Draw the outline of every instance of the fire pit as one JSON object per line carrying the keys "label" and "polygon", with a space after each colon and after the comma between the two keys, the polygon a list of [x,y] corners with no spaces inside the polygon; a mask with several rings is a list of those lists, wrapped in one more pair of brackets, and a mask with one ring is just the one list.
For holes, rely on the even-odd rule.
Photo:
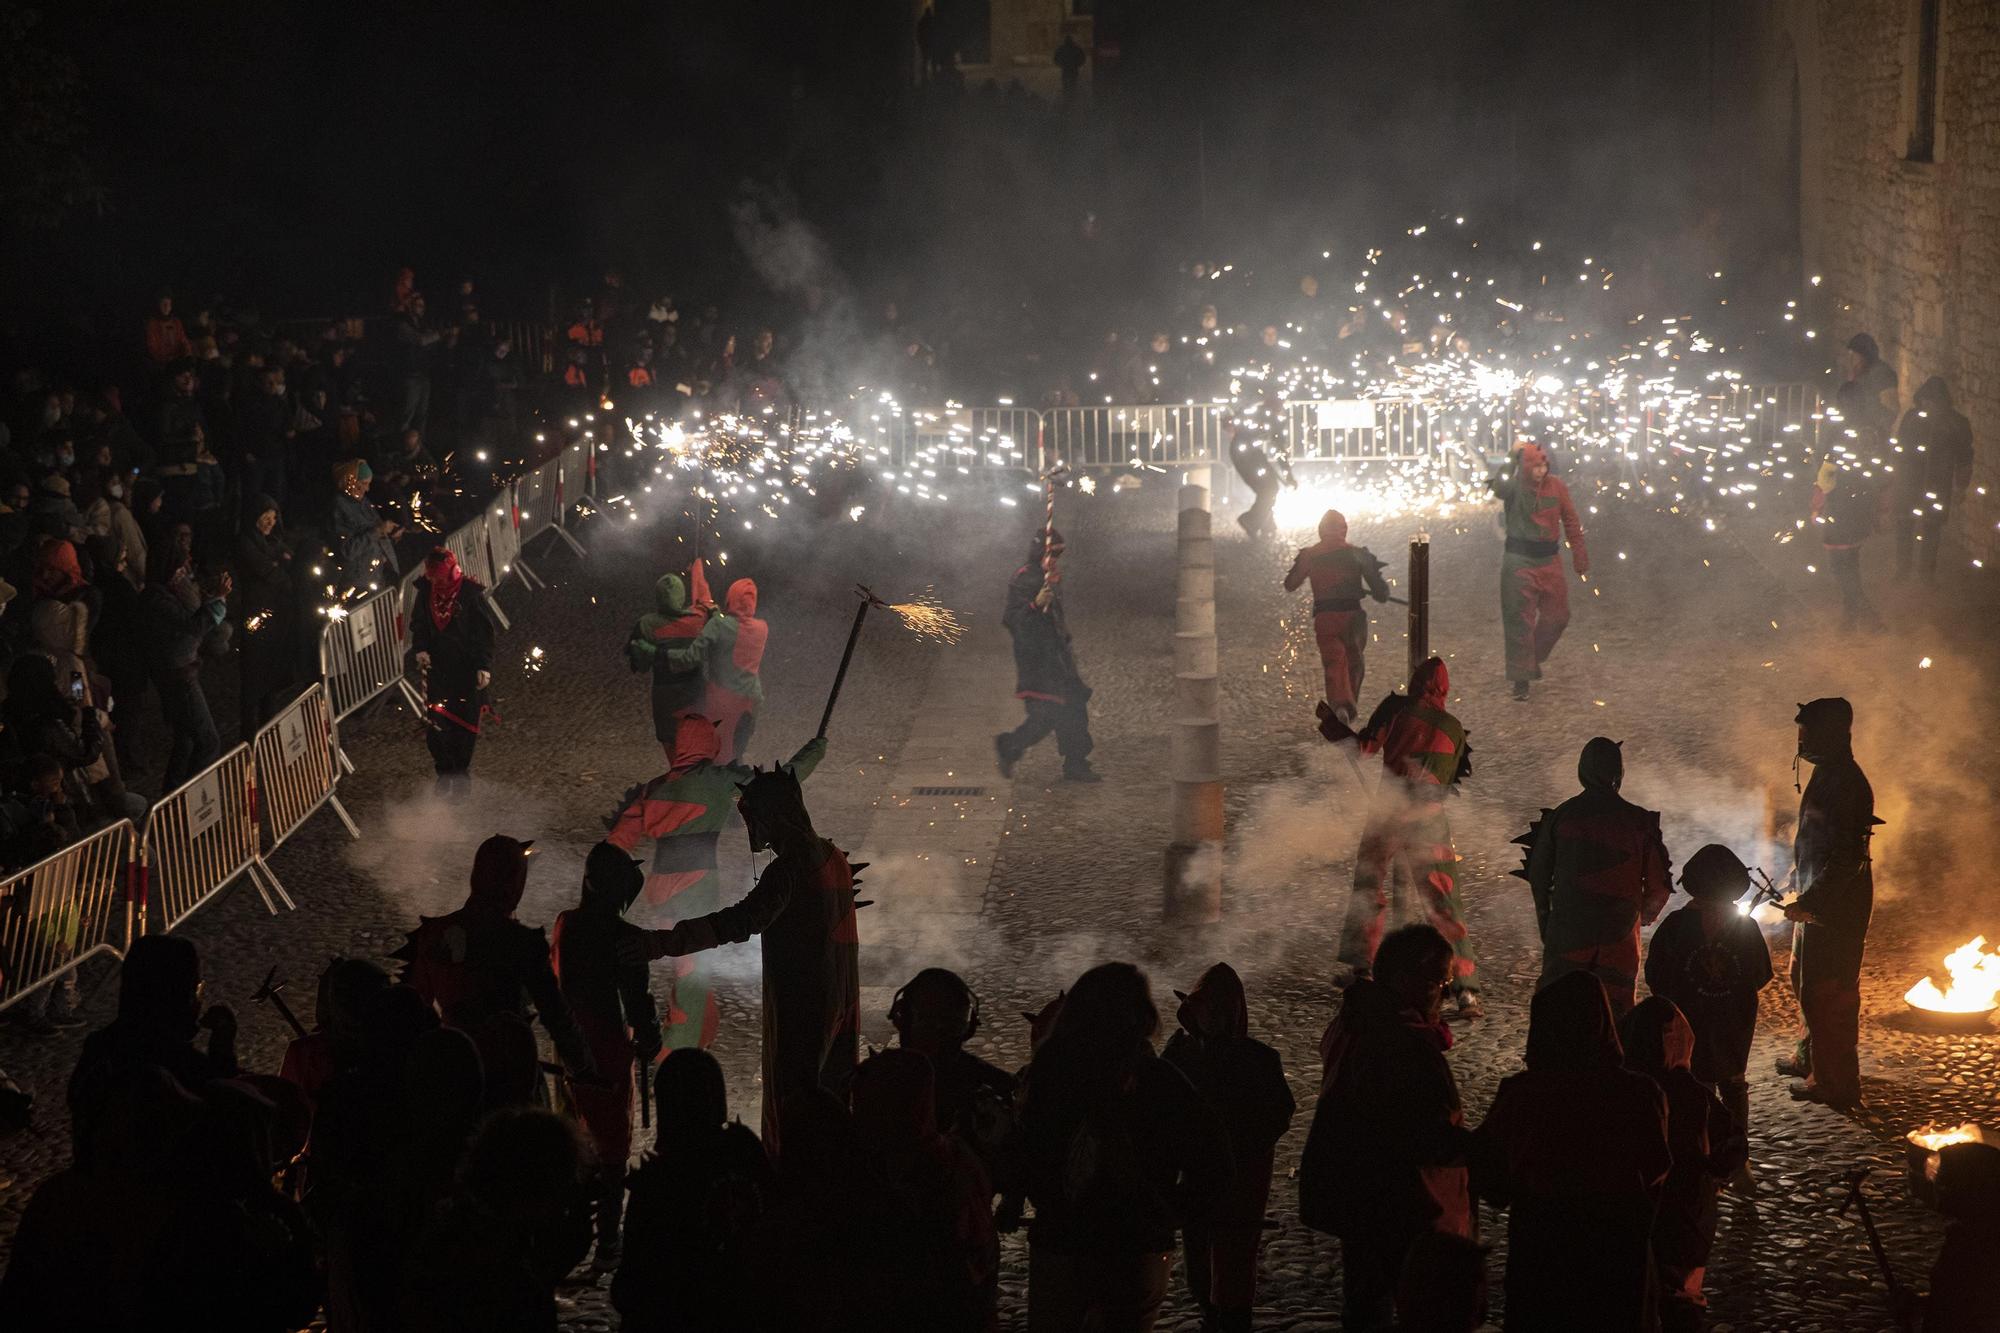
{"label": "fire pit", "polygon": [[1936,1182],[1940,1150],[1952,1144],[1966,1142],[1986,1142],[1986,1135],[1980,1126],[1968,1122],[1952,1129],[1942,1129],[1929,1124],[1906,1135],[1906,1181],[1911,1195],[1930,1206],[1936,1207]]}
{"label": "fire pit", "polygon": [[1913,1018],[1923,1027],[1940,1032],[1975,1032],[1987,1030],[1989,1017],[2000,1004],[2000,953],[1987,949],[1984,936],[1978,936],[1946,955],[1943,961],[1950,982],[1942,989],[1928,976],[1907,991],[1904,997]]}

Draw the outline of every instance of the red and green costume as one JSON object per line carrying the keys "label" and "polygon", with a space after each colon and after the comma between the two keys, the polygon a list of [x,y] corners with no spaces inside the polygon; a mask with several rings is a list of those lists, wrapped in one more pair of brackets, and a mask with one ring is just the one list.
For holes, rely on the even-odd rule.
{"label": "red and green costume", "polygon": [[1671,895],[1670,861],[1662,839],[1658,814],[1626,801],[1618,794],[1623,762],[1616,743],[1600,736],[1585,745],[1577,771],[1584,791],[1543,814],[1517,842],[1527,848],[1522,870],[1513,873],[1529,882],[1545,951],[1538,989],[1570,971],[1588,971],[1602,982],[1615,1016],[1621,1017],[1633,1007],[1641,958],[1639,929],[1655,920]]}
{"label": "red and green costume", "polygon": [[1413,887],[1427,920],[1451,943],[1454,955],[1454,990],[1477,991],[1476,961],[1463,920],[1456,878],[1456,861],[1444,802],[1457,782],[1470,772],[1469,749],[1462,724],[1444,707],[1449,688],[1448,672],[1440,658],[1430,658],[1418,670],[1407,695],[1390,695],[1383,700],[1359,735],[1364,752],[1382,754],[1385,783],[1361,839],[1340,947],[1340,960],[1362,974],[1369,973],[1384,930],[1392,879],[1399,874]]}
{"label": "red and green costume", "polygon": [[728,587],[723,612],[713,615],[690,644],[667,648],[668,669],[676,673],[692,670],[700,671],[705,687],[702,710],[716,725],[721,753],[733,764],[742,761],[755,726],[755,712],[763,701],[760,668],[768,638],[768,624],[756,616],[758,590],[752,579],[738,579]]}
{"label": "red and green costume", "polygon": [[656,735],[671,763],[674,753],[676,719],[686,713],[701,709],[706,688],[698,660],[676,664],[670,649],[690,647],[709,621],[709,611],[706,585],[698,559],[691,570],[692,592],[689,579],[675,573],[662,576],[655,584],[656,610],[637,619],[625,645],[626,659],[633,672],[651,671],[651,706]]}
{"label": "red and green costume", "polygon": [[1338,511],[1328,510],[1319,522],[1320,542],[1300,551],[1285,579],[1285,590],[1294,591],[1309,580],[1313,594],[1313,627],[1324,670],[1326,704],[1351,721],[1364,675],[1369,619],[1360,602],[1364,593],[1384,602],[1391,596],[1382,575],[1383,563],[1366,549],[1347,544],[1347,521]]}
{"label": "red and green costume", "polygon": [[1531,464],[1547,465],[1546,455],[1536,444],[1522,446],[1512,471],[1497,473],[1488,479],[1493,493],[1502,501],[1506,543],[1501,568],[1501,602],[1508,680],[1522,682],[1540,679],[1542,667],[1570,619],[1566,581],[1560,562],[1560,546],[1566,537],[1578,577],[1588,574],[1589,560],[1582,525],[1565,483],[1546,472],[1539,483],[1529,480],[1527,470]]}
{"label": "red and green costume", "polygon": [[[755,776],[751,767],[719,762],[716,726],[696,712],[677,719],[672,766],[666,774],[632,791],[610,825],[606,841],[628,854],[646,837],[654,839],[654,856],[642,896],[655,907],[670,906],[668,924],[713,912],[718,907],[717,846],[741,785]],[[717,1013],[707,969],[689,956],[679,962],[663,1029],[668,1049],[710,1045],[715,1037]],[[825,753],[824,739],[809,741],[789,762],[800,780],[811,773]]]}

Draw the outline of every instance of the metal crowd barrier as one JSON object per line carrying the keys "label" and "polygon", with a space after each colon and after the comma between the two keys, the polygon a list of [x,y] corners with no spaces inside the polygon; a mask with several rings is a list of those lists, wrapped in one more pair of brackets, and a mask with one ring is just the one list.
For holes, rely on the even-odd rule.
{"label": "metal crowd barrier", "polygon": [[262,854],[268,857],[322,805],[330,805],[352,838],[359,839],[359,830],[337,796],[340,768],[335,728],[325,688],[317,683],[257,731],[252,743],[259,805],[267,837]]}
{"label": "metal crowd barrier", "polygon": [[321,635],[320,655],[322,676],[336,721],[344,719],[404,678],[404,637],[403,600],[405,585],[383,589],[346,609],[346,614],[330,617]]}
{"label": "metal crowd barrier", "polygon": [[130,890],[136,832],[130,822],[123,819],[0,881],[0,1010],[10,1006],[101,952],[122,958],[131,938],[132,896]]}
{"label": "metal crowd barrier", "polygon": [[280,903],[288,909],[296,906],[261,858],[255,786],[255,763],[250,745],[240,745],[153,805],[138,853],[148,892],[141,909],[142,927],[149,924],[154,903],[160,905],[161,931],[171,931],[246,871],[268,909],[275,914]]}

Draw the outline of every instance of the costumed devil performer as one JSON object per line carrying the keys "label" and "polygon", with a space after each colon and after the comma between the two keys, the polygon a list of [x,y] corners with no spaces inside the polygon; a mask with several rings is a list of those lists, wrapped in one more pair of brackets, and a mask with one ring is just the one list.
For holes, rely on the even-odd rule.
{"label": "costumed devil performer", "polygon": [[1798,757],[1814,767],[1799,804],[1790,883],[1799,896],[1784,908],[1784,916],[1796,924],[1790,976],[1800,1004],[1805,1034],[1792,1058],[1778,1061],[1779,1073],[1798,1076],[1790,1086],[1792,1096],[1845,1109],[1860,1105],[1861,1093],[1858,1057],[1861,964],[1873,901],[1870,838],[1881,821],[1874,816],[1872,789],[1851,751],[1852,706],[1843,698],[1820,698],[1800,706],[1797,715]]}
{"label": "costumed devil performer", "polygon": [[[1445,707],[1450,680],[1444,661],[1432,656],[1418,668],[1406,694],[1385,696],[1357,737],[1365,753],[1380,753],[1385,773],[1359,847],[1338,957],[1357,978],[1371,975],[1374,954],[1382,938],[1393,876],[1400,875],[1415,887],[1427,920],[1452,944],[1455,1018],[1469,1019],[1481,1017],[1475,957],[1461,911],[1456,876],[1456,861],[1444,800],[1471,769],[1465,729]],[[1321,728],[1331,741],[1354,735],[1329,716]]]}
{"label": "costumed devil performer", "polygon": [[531,843],[496,834],[481,844],[474,859],[468,899],[460,909],[440,918],[422,917],[403,947],[391,955],[406,963],[400,979],[436,1007],[445,1024],[465,1032],[479,1049],[489,1107],[526,1104],[534,1100],[539,1071],[536,1043],[529,1022],[529,1001],[571,1077],[595,1080],[598,1076],[589,1048],[555,979],[545,932],[514,919],[525,889]]}
{"label": "costumed devil performer", "polygon": [[1527,699],[1531,682],[1541,677],[1541,668],[1570,621],[1567,587],[1560,560],[1561,539],[1567,538],[1579,579],[1590,570],[1584,530],[1566,485],[1551,474],[1548,454],[1536,443],[1517,444],[1513,468],[1496,470],[1489,478],[1489,488],[1502,501],[1506,544],[1501,569],[1501,610],[1505,638],[1506,672],[1516,699]]}
{"label": "costumed devil performer", "polygon": [[1064,764],[1064,780],[1091,784],[1102,780],[1087,759],[1095,745],[1089,729],[1087,703],[1093,692],[1080,678],[1066,621],[1058,574],[1053,567],[1066,548],[1062,534],[1051,526],[1033,535],[1028,561],[1015,572],[1008,588],[1003,621],[1011,636],[1017,672],[1017,696],[1024,704],[1026,717],[1014,730],[997,734],[994,741],[999,771],[1007,778],[1028,749],[1053,732]]}
{"label": "costumed devil performer", "polygon": [[416,605],[412,617],[412,641],[416,662],[422,672],[426,705],[427,743],[435,769],[437,790],[442,794],[465,794],[471,788],[469,769],[481,730],[494,644],[494,626],[485,606],[485,588],[462,572],[453,552],[438,546],[426,557],[425,572],[415,582]]}
{"label": "costumed devil performer", "polygon": [[630,1156],[635,1063],[647,1078],[662,1049],[661,1031],[645,964],[620,962],[616,945],[621,938],[641,936],[641,929],[621,918],[645,882],[641,865],[612,844],[602,842],[593,847],[586,860],[580,903],[556,917],[551,955],[554,971],[602,1080],[600,1084],[571,1084],[570,1096],[592,1144],[597,1165],[594,1194],[597,1234],[595,1265],[600,1271],[615,1268],[622,1248],[620,1226],[627,1163]]}
{"label": "costumed devil performer", "polygon": [[1356,702],[1364,677],[1369,618],[1360,605],[1364,592],[1383,603],[1391,597],[1382,573],[1383,563],[1365,548],[1349,545],[1347,519],[1337,511],[1328,509],[1319,522],[1319,543],[1300,550],[1283,582],[1288,593],[1309,580],[1313,591],[1313,628],[1324,670],[1326,702],[1343,724],[1351,725],[1356,715]]}
{"label": "costumed devil performer", "polygon": [[[627,855],[647,836],[655,840],[652,868],[644,883],[646,901],[656,906],[668,905],[673,919],[684,920],[717,910],[720,884],[716,875],[718,838],[741,786],[756,777],[752,767],[721,762],[717,727],[706,717],[690,711],[675,720],[672,765],[667,773],[629,792],[611,824],[605,841]],[[664,1031],[668,1049],[712,1045],[719,1018],[707,966],[693,956],[678,958]],[[792,758],[788,767],[797,781],[810,776],[827,751],[824,737],[808,741]]]}
{"label": "costumed devil performer", "polygon": [[1672,894],[1670,863],[1660,830],[1660,815],[1621,798],[1623,760],[1619,742],[1597,736],[1583,746],[1577,770],[1582,792],[1543,814],[1517,843],[1526,847],[1523,869],[1513,872],[1531,887],[1544,953],[1538,990],[1569,971],[1588,971],[1602,982],[1614,1015],[1620,1019],[1633,1008],[1640,965],[1640,928],[1653,922]]}
{"label": "costumed devil performer", "polygon": [[666,647],[667,669],[677,677],[688,670],[700,670],[705,687],[701,712],[715,723],[721,753],[731,764],[739,762],[747,752],[763,697],[760,670],[768,639],[768,623],[757,616],[758,591],[754,581],[744,577],[729,585],[722,610],[711,615],[693,641],[684,647]]}
{"label": "costumed devil performer", "polygon": [[706,689],[699,655],[683,655],[677,664],[669,650],[690,647],[706,625],[711,611],[700,559],[695,560],[689,577],[671,573],[661,576],[655,584],[656,610],[637,619],[624,648],[632,672],[651,671],[651,705],[656,737],[671,764],[674,757],[674,729],[679,716],[701,708]]}
{"label": "costumed devil performer", "polygon": [[781,1164],[782,1120],[790,1102],[817,1089],[842,1090],[857,1065],[859,1048],[858,942],[854,871],[843,852],[814,830],[796,773],[782,767],[758,773],[741,787],[738,807],[745,820],[751,850],[777,853],[749,894],[737,904],[666,930],[650,931],[640,957],[677,956],[763,935],[763,1146]]}

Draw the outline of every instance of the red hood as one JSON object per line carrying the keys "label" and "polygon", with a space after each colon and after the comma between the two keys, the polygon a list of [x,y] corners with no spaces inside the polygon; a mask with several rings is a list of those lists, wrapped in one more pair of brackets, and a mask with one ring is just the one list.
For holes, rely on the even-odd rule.
{"label": "red hood", "polygon": [[718,758],[720,749],[717,730],[713,721],[697,713],[682,713],[676,719],[672,772],[680,773],[703,761],[712,762]]}
{"label": "red hood", "polygon": [[38,553],[33,584],[35,591],[40,595],[57,597],[66,595],[81,586],[84,581],[75,548],[70,542],[58,539],[49,539]]}
{"label": "red hood", "polygon": [[1318,532],[1321,544],[1327,547],[1339,547],[1346,545],[1348,533],[1348,523],[1344,515],[1336,510],[1328,509],[1318,523]]}
{"label": "red hood", "polygon": [[1547,467],[1549,460],[1546,452],[1539,444],[1529,443],[1522,446],[1520,453],[1520,466],[1524,474],[1526,469],[1530,466],[1538,463]]}
{"label": "red hood", "polygon": [[740,617],[754,616],[757,608],[758,590],[752,579],[744,578],[735,581],[728,586],[725,601],[725,608],[728,613]]}
{"label": "red hood", "polygon": [[1442,707],[1449,695],[1449,677],[1447,668],[1443,660],[1433,656],[1421,664],[1411,682],[1408,692],[1411,698],[1433,707]]}
{"label": "red hood", "polygon": [[1218,963],[1204,972],[1192,990],[1183,998],[1177,1014],[1178,1024],[1192,1035],[1209,1040],[1248,1036],[1248,1012],[1244,988],[1239,976],[1229,964]]}

